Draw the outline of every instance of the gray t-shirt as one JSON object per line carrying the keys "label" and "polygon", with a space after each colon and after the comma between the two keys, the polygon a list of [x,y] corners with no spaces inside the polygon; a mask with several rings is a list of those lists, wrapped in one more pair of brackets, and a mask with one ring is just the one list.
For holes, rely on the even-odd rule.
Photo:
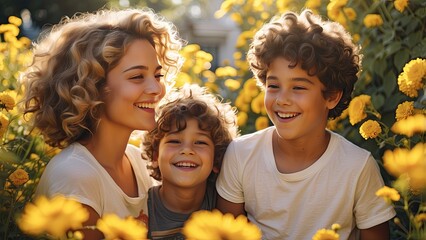
{"label": "gray t-shirt", "polygon": [[[148,234],[148,238],[153,240],[157,239],[168,240],[176,240],[185,239],[181,231],[185,222],[189,218],[191,214],[186,214],[176,213],[169,210],[165,207],[161,200],[159,196],[159,190],[161,186],[155,186],[150,188],[148,192],[148,209],[149,215]],[[201,206],[200,210],[211,210],[215,208],[216,204],[216,197],[217,195],[215,187],[213,183],[208,182],[206,191],[203,202]]]}

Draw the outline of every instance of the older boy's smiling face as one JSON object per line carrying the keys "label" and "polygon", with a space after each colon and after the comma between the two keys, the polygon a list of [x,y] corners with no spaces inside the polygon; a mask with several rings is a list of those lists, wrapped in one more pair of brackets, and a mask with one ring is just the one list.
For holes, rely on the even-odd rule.
{"label": "older boy's smiling face", "polygon": [[166,183],[176,187],[182,187],[186,188],[191,187],[197,187],[201,184],[205,184],[208,177],[213,169],[214,153],[214,145],[209,132],[204,131],[199,128],[197,119],[188,119],[186,123],[186,128],[179,132],[173,132],[174,130],[168,134],[160,141],[159,150],[158,162],[162,177],[163,187]]}
{"label": "older boy's smiling face", "polygon": [[328,111],[335,106],[334,102],[324,99],[322,92],[325,88],[317,76],[309,76],[307,72],[300,67],[300,64],[293,68],[289,67],[290,61],[282,57],[278,57],[272,61],[267,72],[265,90],[265,107],[270,118],[276,127],[278,132],[281,137],[288,140],[314,136],[318,133],[323,133],[326,126]]}

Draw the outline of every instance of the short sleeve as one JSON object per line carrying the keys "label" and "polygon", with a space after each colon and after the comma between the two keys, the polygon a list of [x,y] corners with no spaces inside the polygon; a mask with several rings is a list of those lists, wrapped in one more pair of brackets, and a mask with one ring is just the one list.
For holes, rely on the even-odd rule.
{"label": "short sleeve", "polygon": [[218,178],[216,184],[216,188],[219,195],[223,198],[231,202],[236,203],[244,203],[244,195],[242,187],[242,163],[238,161],[237,155],[235,149],[236,149],[235,142],[231,142],[226,151]]}
{"label": "short sleeve", "polygon": [[71,164],[65,161],[56,163],[48,167],[44,172],[41,180],[37,188],[36,196],[43,195],[50,198],[56,195],[61,195],[65,197],[72,198],[83,204],[90,206],[100,215],[102,215],[101,197],[102,195],[101,190],[102,188],[99,181],[99,177],[97,171],[90,165],[78,159],[72,159],[76,161]]}
{"label": "short sleeve", "polygon": [[387,221],[394,217],[396,213],[391,205],[387,204],[384,200],[375,194],[377,190],[384,186],[384,184],[379,167],[374,158],[370,155],[360,175],[357,185],[354,212],[356,219],[356,224],[359,229],[366,229],[377,225]]}

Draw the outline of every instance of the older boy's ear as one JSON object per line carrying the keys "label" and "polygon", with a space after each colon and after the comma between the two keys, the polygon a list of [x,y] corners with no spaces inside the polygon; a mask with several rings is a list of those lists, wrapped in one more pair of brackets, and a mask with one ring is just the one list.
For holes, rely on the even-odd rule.
{"label": "older boy's ear", "polygon": [[341,99],[343,94],[343,91],[334,91],[329,93],[327,99],[326,98],[327,103],[326,104],[328,109],[332,109],[335,108]]}

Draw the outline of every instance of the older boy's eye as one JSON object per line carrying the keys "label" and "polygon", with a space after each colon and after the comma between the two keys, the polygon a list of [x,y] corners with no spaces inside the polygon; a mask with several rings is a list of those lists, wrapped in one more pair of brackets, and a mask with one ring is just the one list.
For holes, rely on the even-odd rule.
{"label": "older boy's eye", "polygon": [[165,142],[167,143],[176,144],[180,143],[180,141],[176,139],[172,139]]}
{"label": "older boy's eye", "polygon": [[292,89],[299,90],[305,90],[308,88],[300,86],[297,86]]}

